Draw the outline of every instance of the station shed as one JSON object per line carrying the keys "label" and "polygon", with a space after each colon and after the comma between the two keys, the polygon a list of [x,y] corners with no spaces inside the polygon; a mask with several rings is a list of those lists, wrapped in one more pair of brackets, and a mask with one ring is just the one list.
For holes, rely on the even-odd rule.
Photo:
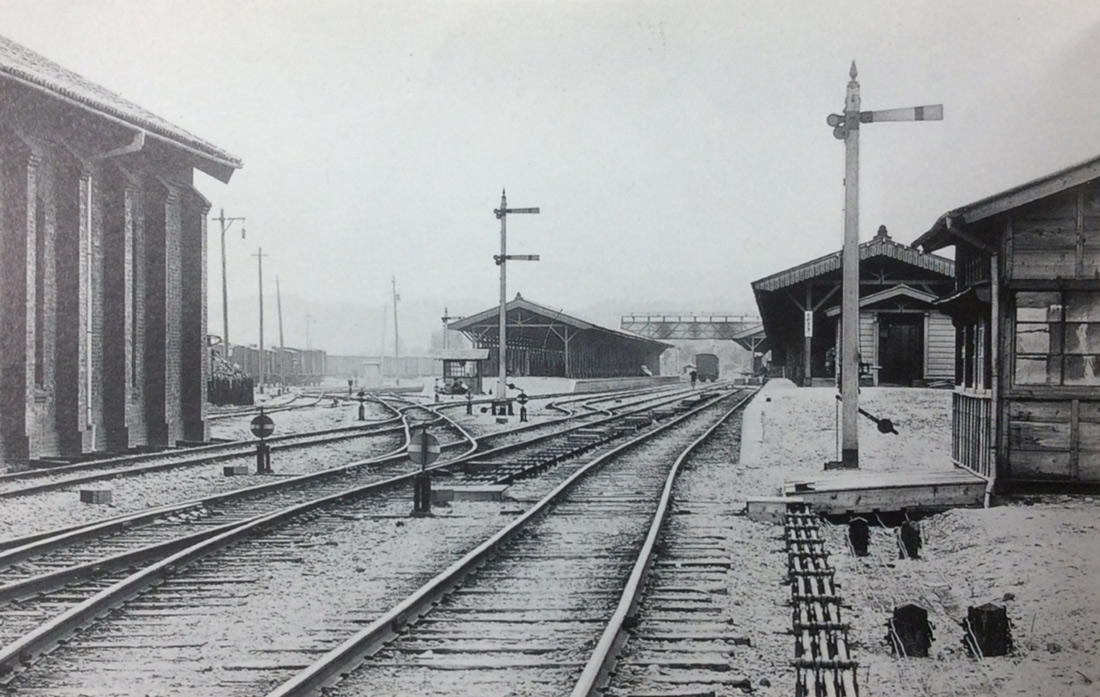
{"label": "station shed", "polygon": [[[882,225],[873,239],[860,244],[860,330],[861,382],[873,385],[921,386],[938,381],[948,381],[953,377],[954,333],[950,318],[933,307],[936,299],[952,288],[955,262],[894,241]],[[839,251],[752,282],[752,286],[772,355],[769,375],[788,378],[800,385],[832,385],[836,379],[836,357],[840,352],[840,321],[842,273],[842,255]]]}
{"label": "station shed", "polygon": [[481,394],[483,390],[483,375],[492,373],[492,369],[487,362],[489,358],[489,351],[485,349],[444,349],[439,352],[438,356],[442,363],[442,380],[439,386],[440,391],[445,394],[464,394],[468,392],[475,394]]}
{"label": "station shed", "polygon": [[[633,377],[660,374],[660,353],[672,345],[621,330],[609,329],[525,299],[518,292],[515,298],[506,304],[507,339],[506,370],[509,376],[556,377],[579,379]],[[479,349],[488,349],[488,366],[498,366],[499,324],[499,304],[491,308],[449,324],[448,329],[460,331]]]}
{"label": "station shed", "polygon": [[937,307],[952,317],[957,334],[952,420],[952,456],[955,463],[992,480],[997,492],[1049,487],[1094,488],[1100,483],[1100,158],[1092,159],[945,213],[914,243],[929,251],[955,247],[956,271],[952,291],[937,301]]}
{"label": "station shed", "polygon": [[225,184],[242,163],[238,158],[15,42],[0,36],[0,81],[4,118],[0,130],[0,327],[0,457],[7,461],[78,457],[94,451],[122,451],[139,446],[173,446],[179,441],[204,441],[208,435],[205,413],[210,362],[207,353],[207,201],[192,183],[196,168]]}

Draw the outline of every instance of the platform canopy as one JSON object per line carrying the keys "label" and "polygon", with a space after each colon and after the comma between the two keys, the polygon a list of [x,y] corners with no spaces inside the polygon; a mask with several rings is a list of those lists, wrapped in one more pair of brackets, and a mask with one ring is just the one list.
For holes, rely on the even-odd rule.
{"label": "platform canopy", "polygon": [[[507,327],[507,368],[509,375],[577,378],[577,379],[638,376],[647,374],[643,366],[654,375],[659,374],[659,355],[672,345],[626,331],[606,328],[558,310],[529,301],[518,295],[506,305]],[[462,332],[478,349],[489,349],[489,363],[496,365],[499,340],[499,304],[490,308],[447,325],[448,329]]]}
{"label": "platform canopy", "polygon": [[[762,318],[763,327],[773,346],[793,340],[801,341],[804,335],[804,313],[825,311],[839,304],[842,268],[841,252],[838,251],[755,281],[752,286]],[[920,251],[892,240],[883,227],[872,240],[860,244],[860,297],[879,297],[882,292],[897,292],[896,288],[903,287],[906,292],[934,298],[953,282],[954,264],[952,260]]]}
{"label": "platform canopy", "polygon": [[[814,377],[830,377],[833,373],[826,353],[836,345],[840,309],[842,276],[842,256],[840,251],[809,261],[753,282],[752,286],[772,353],[774,366],[786,366],[787,376],[799,383]],[[860,271],[859,301],[862,315],[869,311],[916,315],[928,312],[936,298],[950,291],[953,285],[954,262],[946,258],[926,253],[892,240],[883,226],[875,237],[859,245]],[[869,335],[861,338],[861,353],[870,363],[876,361],[872,348],[876,340]],[[865,328],[861,319],[861,334],[873,331],[869,323]]]}

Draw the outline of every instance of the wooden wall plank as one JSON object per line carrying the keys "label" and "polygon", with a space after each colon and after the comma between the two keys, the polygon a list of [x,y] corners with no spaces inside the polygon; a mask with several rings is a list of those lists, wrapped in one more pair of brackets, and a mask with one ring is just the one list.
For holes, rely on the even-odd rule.
{"label": "wooden wall plank", "polygon": [[1007,401],[1008,418],[1013,421],[1069,423],[1071,411],[1071,403],[1067,401]]}
{"label": "wooden wall plank", "polygon": [[1068,451],[1063,452],[1043,451],[1027,451],[1010,449],[1008,455],[1008,479],[1070,479],[1070,455]]}
{"label": "wooden wall plank", "polygon": [[1018,421],[1009,421],[1009,450],[1050,451],[1067,451],[1071,449],[1071,425],[1067,423],[1049,423]]}

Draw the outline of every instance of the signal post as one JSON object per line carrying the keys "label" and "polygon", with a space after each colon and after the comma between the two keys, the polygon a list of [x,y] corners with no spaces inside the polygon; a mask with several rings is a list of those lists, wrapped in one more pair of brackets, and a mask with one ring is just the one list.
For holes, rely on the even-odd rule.
{"label": "signal post", "polygon": [[494,260],[500,268],[500,289],[498,363],[499,370],[496,397],[492,405],[494,414],[506,415],[507,409],[506,342],[506,261],[511,260],[538,261],[540,255],[506,255],[506,222],[508,214],[539,214],[540,210],[538,207],[507,209],[506,191],[502,190],[501,207],[493,211],[501,223],[501,248],[500,255],[494,255]]}
{"label": "signal post", "polygon": [[860,124],[887,121],[943,120],[943,105],[937,105],[861,112],[860,86],[856,78],[858,74],[854,60],[851,66],[843,115],[833,114],[827,118],[827,123],[834,128],[834,136],[845,142],[845,211],[844,242],[842,256],[842,343],[840,361],[841,368],[842,436],[841,468],[858,468],[858,395],[860,362],[859,349],[859,269],[858,152]]}

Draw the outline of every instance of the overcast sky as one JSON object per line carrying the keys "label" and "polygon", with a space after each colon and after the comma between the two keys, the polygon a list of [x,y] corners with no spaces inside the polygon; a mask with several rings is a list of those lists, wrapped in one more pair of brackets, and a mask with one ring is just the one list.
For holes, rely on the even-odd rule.
{"label": "overcast sky", "polygon": [[[455,314],[476,312],[497,303],[499,224],[492,214],[506,186],[511,206],[540,206],[541,215],[509,218],[509,253],[542,255],[541,262],[509,264],[509,298],[519,291],[531,300],[607,321],[619,312],[676,310],[755,312],[749,282],[840,248],[843,229],[843,147],[824,120],[842,109],[850,62],[857,60],[864,110],[943,103],[944,122],[872,124],[861,135],[861,240],[885,223],[896,241],[911,242],[947,210],[1100,154],[1100,2],[1019,0],[622,2],[378,2],[323,0],[0,0],[0,32],[244,159],[228,186],[198,174],[200,190],[229,216],[247,216],[248,239],[228,235],[229,295],[235,306],[255,302],[255,248],[264,246],[267,293],[279,274],[285,304],[323,316],[312,342],[337,352],[354,352],[366,340],[348,340],[332,316],[340,306],[376,329],[396,275],[411,346],[425,346],[445,303]],[[222,328],[217,223],[210,222],[210,324],[216,334]],[[231,312],[233,341],[256,341],[246,307]],[[296,316],[286,343],[301,345],[303,320]]]}

